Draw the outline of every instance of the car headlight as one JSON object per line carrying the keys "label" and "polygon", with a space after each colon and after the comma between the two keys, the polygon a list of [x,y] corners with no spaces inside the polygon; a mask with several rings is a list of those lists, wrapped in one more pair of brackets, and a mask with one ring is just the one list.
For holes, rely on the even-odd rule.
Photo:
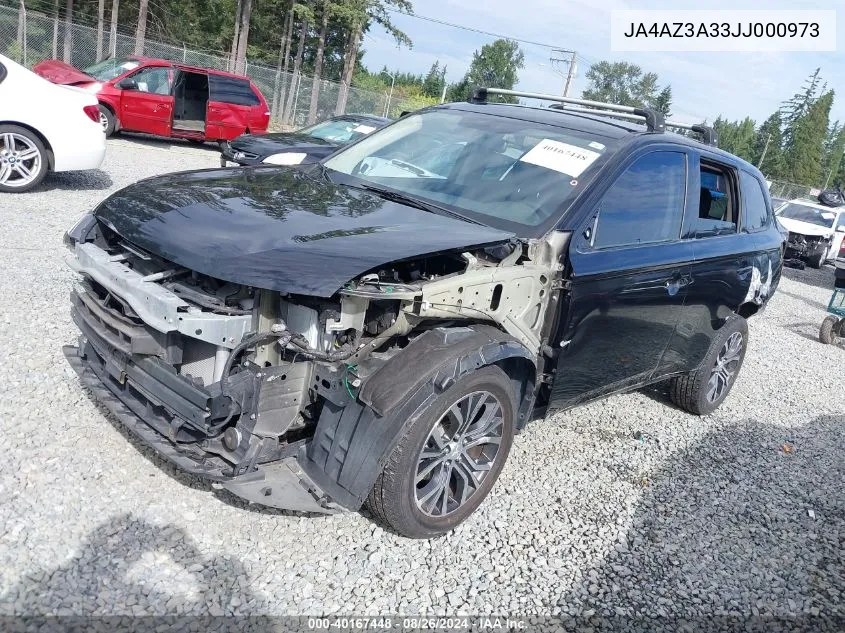
{"label": "car headlight", "polygon": [[277,153],[264,158],[262,162],[266,164],[281,165],[297,165],[302,163],[307,156],[306,153]]}

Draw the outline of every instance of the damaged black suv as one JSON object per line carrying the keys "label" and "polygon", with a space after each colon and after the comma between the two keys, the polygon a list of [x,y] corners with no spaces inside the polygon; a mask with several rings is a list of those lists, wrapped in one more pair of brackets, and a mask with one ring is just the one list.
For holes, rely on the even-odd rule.
{"label": "damaged black suv", "polygon": [[65,236],[79,280],[71,313],[82,334],[64,353],[96,398],[136,435],[174,464],[254,503],[302,511],[358,510],[364,503],[394,530],[414,538],[446,533],[468,517],[489,493],[509,453],[514,436],[530,419],[620,391],[670,379],[673,400],[697,415],[711,412],[728,396],[742,364],[748,340],[746,319],[762,309],[780,281],[782,244],[763,177],[753,166],[714,147],[711,129],[694,127],[705,143],[665,131],[661,115],[649,110],[590,103],[556,109],[489,103],[482,88],[471,102],[437,106],[409,115],[312,166],[201,170],[142,180],[108,198]]}

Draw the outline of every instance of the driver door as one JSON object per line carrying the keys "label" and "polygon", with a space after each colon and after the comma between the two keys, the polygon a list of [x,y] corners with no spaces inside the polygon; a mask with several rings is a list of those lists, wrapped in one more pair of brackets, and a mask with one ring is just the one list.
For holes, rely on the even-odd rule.
{"label": "driver door", "polygon": [[120,81],[116,86],[121,88],[120,111],[119,116],[121,129],[164,136],[171,136],[174,99],[172,95],[172,79],[173,73],[171,67],[145,67]]}

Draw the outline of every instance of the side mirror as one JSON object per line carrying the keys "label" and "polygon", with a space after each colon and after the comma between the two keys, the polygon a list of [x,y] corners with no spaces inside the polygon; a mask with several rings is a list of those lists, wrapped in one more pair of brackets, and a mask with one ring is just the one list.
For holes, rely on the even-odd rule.
{"label": "side mirror", "polygon": [[115,84],[119,89],[126,90],[137,90],[137,85],[136,81],[132,78],[126,78]]}
{"label": "side mirror", "polygon": [[841,233],[845,233],[845,225],[841,225],[836,227],[835,231]]}

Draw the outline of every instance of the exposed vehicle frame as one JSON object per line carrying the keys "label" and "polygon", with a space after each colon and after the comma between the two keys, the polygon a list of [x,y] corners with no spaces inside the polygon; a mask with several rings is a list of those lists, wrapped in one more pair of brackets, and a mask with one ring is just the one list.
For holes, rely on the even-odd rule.
{"label": "exposed vehicle frame", "polygon": [[[78,347],[65,347],[66,357],[95,395],[127,426],[169,460],[252,502],[315,513],[359,508],[365,501],[377,516],[407,536],[428,537],[446,532],[472,513],[492,487],[517,431],[548,408],[565,409],[585,401],[669,379],[674,400],[689,411],[707,414],[728,396],[741,366],[747,342],[746,318],[760,311],[779,284],[782,242],[762,175],[751,165],[714,147],[710,129],[691,125],[709,144],[663,133],[666,123],[655,111],[542,95],[577,108],[570,114],[487,103],[487,94],[524,94],[492,89],[476,93],[474,103],[437,106],[439,110],[565,121],[606,135],[601,140],[617,149],[594,163],[593,176],[557,214],[515,235],[504,221],[483,226],[471,211],[442,207],[389,190],[356,191],[335,162],[350,148],[323,164],[301,169],[252,168],[244,178],[241,170],[189,173],[157,180],[156,196],[142,184],[110,199],[68,233],[72,265],[84,280],[73,299],[73,316],[82,333]],[[717,166],[728,180],[735,213],[730,222],[709,219],[703,198],[685,196],[677,237],[653,244],[605,247],[596,242],[601,199],[641,157],[666,151],[683,156],[688,189],[701,190],[699,171]],[[175,239],[206,240],[179,230],[200,195],[212,210],[251,191],[271,191],[284,183],[286,221],[303,222],[294,205],[330,189],[325,208],[343,208],[344,229],[274,237],[273,247],[237,273],[228,263],[245,261],[219,243],[213,264],[196,249],[181,250]],[[275,214],[272,192],[266,202],[253,201],[248,218],[256,235],[268,230],[267,217]],[[383,227],[354,221],[371,213],[385,215],[384,226],[414,240],[382,239]],[[307,247],[327,256],[306,265],[301,258]],[[619,115],[646,121],[646,129],[618,121]],[[759,227],[745,221],[756,198]],[[163,228],[151,242],[148,219]],[[699,217],[717,228],[700,235]],[[175,197],[184,199],[177,213],[168,215]],[[222,217],[227,223],[236,209],[230,205]],[[219,225],[210,236],[232,231]],[[326,185],[320,175],[339,178]]]}

